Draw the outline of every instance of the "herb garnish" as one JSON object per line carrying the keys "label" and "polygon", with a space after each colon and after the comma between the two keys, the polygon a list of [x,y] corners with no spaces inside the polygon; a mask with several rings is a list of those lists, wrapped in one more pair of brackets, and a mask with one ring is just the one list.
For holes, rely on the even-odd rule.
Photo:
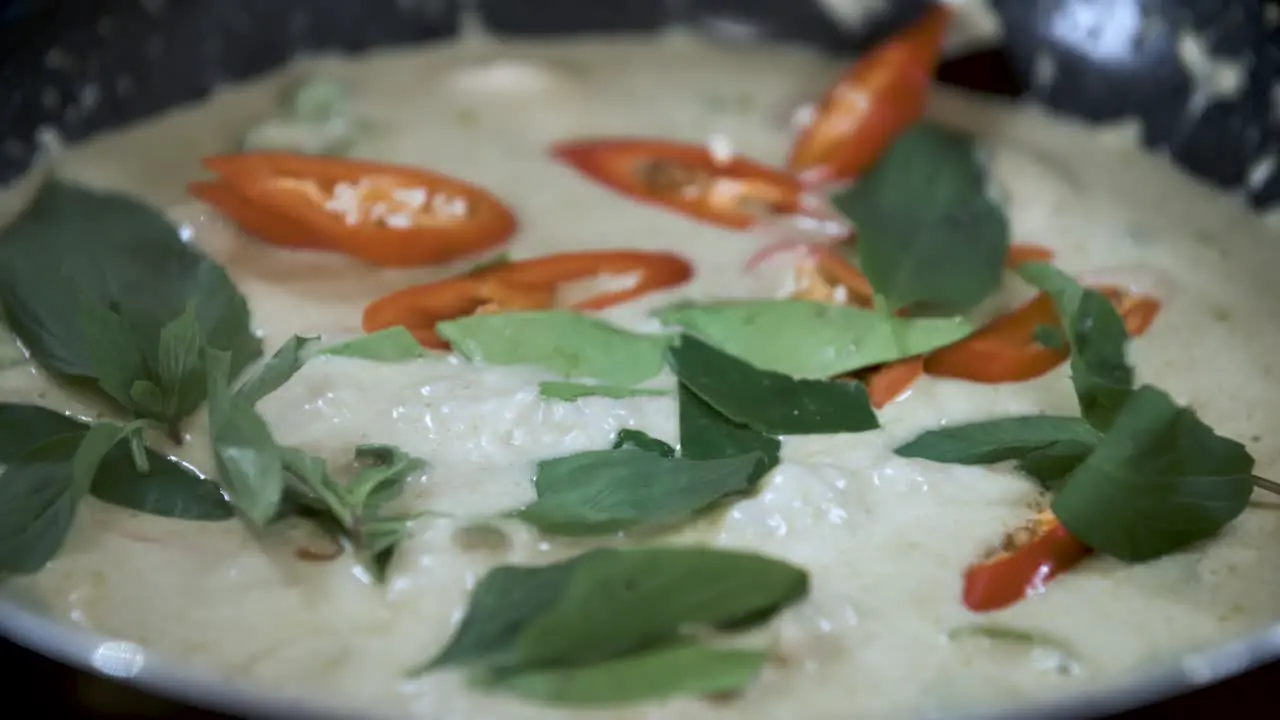
{"label": "herb garnish", "polygon": [[1133,389],[1134,373],[1126,358],[1127,335],[1121,318],[1105,295],[1081,286],[1060,270],[1044,263],[1028,263],[1018,272],[1053,298],[1071,351],[1071,374],[1083,418],[1041,417],[1010,418],[930,431],[896,449],[899,455],[971,465],[1017,459],[1019,470],[1034,477],[1056,493],[1050,509],[1071,535],[1097,552],[1132,562],[1141,562],[1174,552],[1213,536],[1243,512],[1252,492],[1254,459],[1242,444],[1215,434],[1191,409],[1179,406],[1165,391],[1146,385]]}
{"label": "herb garnish", "polygon": [[608,534],[638,526],[662,526],[686,519],[727,497],[748,492],[763,473],[765,459],[759,453],[714,460],[677,458],[633,447],[591,451],[539,463],[534,482],[538,497],[535,502],[517,512],[516,516],[545,533],[572,536]]}
{"label": "herb garnish", "polygon": [[674,325],[724,351],[758,367],[798,378],[827,378],[925,353],[958,342],[973,332],[975,326],[961,318],[904,318],[857,307],[801,300],[736,300],[697,304],[677,304],[655,314],[664,323]]}
{"label": "herb garnish", "polygon": [[663,369],[663,354],[670,339],[666,336],[631,333],[578,312],[551,310],[473,315],[440,323],[436,327],[437,333],[449,342],[454,351],[470,360],[497,365],[525,364],[538,366],[567,378],[587,378],[618,386],[632,386],[654,377]]}
{"label": "herb garnish", "polygon": [[1240,443],[1217,435],[1189,409],[1178,406],[1166,393],[1149,385],[1133,390],[1093,452],[1064,481],[1051,509],[1072,534],[1095,550],[1126,561],[1139,562],[1162,556],[1214,535],[1244,511],[1253,489],[1251,476],[1255,460]]}
{"label": "herb garnish", "polygon": [[[109,503],[129,509],[178,519],[214,521],[231,519],[233,511],[216,486],[178,462],[146,449],[141,464],[134,456],[137,447],[118,441],[133,429],[106,422],[92,426],[40,406],[0,403],[0,463],[7,467],[0,476],[0,573],[28,573],[37,571],[57,553],[70,529],[78,502],[87,494]],[[137,468],[140,464],[147,468],[145,474]]]}
{"label": "herb garnish", "polygon": [[928,431],[895,449],[895,453],[901,457],[920,458],[937,462],[970,465],[995,463],[1011,460],[1023,460],[1036,452],[1043,451],[1060,443],[1075,442],[1087,445],[1091,449],[1097,442],[1100,434],[1082,419],[1074,417],[1046,416],[1021,416],[986,421]]}
{"label": "herb garnish", "polygon": [[41,187],[32,203],[8,226],[0,230],[0,299],[10,326],[38,364],[57,377],[94,385],[137,419],[152,420],[166,428],[171,438],[180,442],[179,423],[206,399],[200,353],[205,349],[227,352],[232,377],[261,355],[261,343],[250,329],[248,306],[222,269],[184,243],[171,223],[158,212],[125,196],[95,191],[51,179]]}
{"label": "herb garnish", "polygon": [[393,363],[430,357],[433,353],[422,346],[404,326],[394,326],[329,346],[318,351],[317,355],[326,355],[356,358],[377,362]]}
{"label": "herb garnish", "polygon": [[1000,283],[1003,262],[1009,248],[1009,225],[1002,208],[988,195],[988,177],[973,137],[921,121],[902,133],[855,185],[831,198],[836,208],[852,221],[859,231],[855,250],[862,270],[889,310],[909,309],[952,314],[968,311],[989,296]]}
{"label": "herb garnish", "polygon": [[467,668],[472,684],[560,703],[602,705],[623,703],[677,694],[723,692],[749,684],[765,659],[750,651],[716,651],[703,644],[700,633],[742,629],[765,621],[808,594],[808,576],[802,569],[760,555],[702,548],[653,547],[649,548],[592,550],[564,562],[540,567],[505,566],[491,571],[477,584],[466,616],[445,649],[418,672],[454,666]]}
{"label": "herb garnish", "polygon": [[864,386],[857,382],[795,379],[776,372],[760,369],[693,336],[685,335],[668,352],[669,363],[682,384],[730,420],[768,434],[816,434],[866,431],[880,427]]}
{"label": "herb garnish", "polygon": [[356,459],[366,467],[347,483],[334,480],[323,460],[298,449],[279,445],[253,405],[262,387],[283,384],[288,369],[296,370],[305,341],[289,344],[277,354],[278,364],[245,383],[239,390],[232,390],[228,381],[226,354],[209,352],[208,356],[210,438],[221,483],[245,518],[259,527],[292,514],[312,520],[328,532],[353,544],[359,559],[376,581],[382,580],[396,544],[404,537],[413,516],[384,515],[385,507],[399,496],[408,478],[426,466],[424,462],[388,445],[363,445],[356,448]]}
{"label": "herb garnish", "polygon": [[1106,430],[1132,390],[1134,380],[1133,371],[1126,359],[1127,335],[1124,322],[1110,300],[1097,291],[1082,287],[1072,278],[1049,263],[1036,262],[1021,265],[1017,271],[1025,279],[1052,297],[1062,322],[1067,343],[1071,350],[1071,374],[1083,417],[1100,430]]}

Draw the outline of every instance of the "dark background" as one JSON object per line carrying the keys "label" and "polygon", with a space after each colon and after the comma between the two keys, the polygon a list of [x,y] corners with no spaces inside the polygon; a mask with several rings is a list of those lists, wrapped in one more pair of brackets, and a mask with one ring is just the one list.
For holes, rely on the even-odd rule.
{"label": "dark background", "polygon": [[[71,670],[0,639],[0,666],[7,668],[4,680],[6,705],[26,704],[29,713],[57,713],[67,717],[83,718],[131,717],[174,718],[181,720],[227,720],[225,716],[190,709],[140,693],[100,678]],[[1276,711],[1259,713],[1257,708],[1280,707],[1272,698],[1280,692],[1271,688],[1280,687],[1280,663],[1274,663],[1227,682],[1138,711],[1117,716],[1129,720],[1153,720],[1157,718],[1245,718],[1257,715],[1277,716]],[[1016,96],[1023,92],[1004,56],[997,51],[976,54],[950,62],[938,73],[943,81],[1001,95]],[[0,21],[11,19],[22,3],[11,0],[0,0]]]}

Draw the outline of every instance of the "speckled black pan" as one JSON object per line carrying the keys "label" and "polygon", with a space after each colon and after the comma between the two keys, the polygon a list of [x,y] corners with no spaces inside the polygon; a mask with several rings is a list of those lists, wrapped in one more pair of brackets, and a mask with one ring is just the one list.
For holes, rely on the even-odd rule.
{"label": "speckled black pan", "polygon": [[[71,140],[204,96],[220,84],[265,72],[300,51],[363,49],[447,38],[457,32],[461,0],[51,0],[0,0],[0,182],[13,177],[30,163],[36,128],[49,123]],[[1100,122],[1132,117],[1141,120],[1145,145],[1169,153],[1180,165],[1218,186],[1240,190],[1256,206],[1272,206],[1280,199],[1280,174],[1273,159],[1280,150],[1280,93],[1275,89],[1280,58],[1280,32],[1262,0],[991,0],[1006,26],[1008,56],[1035,98],[1064,112]],[[911,18],[927,0],[898,0],[855,30],[842,29],[815,0],[474,0],[485,23],[495,33],[513,35],[651,31],[679,22],[715,35],[806,41],[838,52],[854,52]],[[1239,84],[1225,92],[1210,76],[1239,77]],[[1198,48],[1209,62],[1187,61]]]}
{"label": "speckled black pan", "polygon": [[[271,70],[301,51],[364,49],[445,39],[457,33],[462,4],[477,10],[489,30],[502,36],[655,31],[677,22],[719,37],[800,40],[835,52],[854,53],[913,18],[927,0],[888,0],[885,10],[851,31],[828,16],[815,0],[279,0],[0,0],[0,183],[17,175],[30,164],[37,128],[50,125],[72,140],[205,96],[220,85]],[[1171,155],[1181,166],[1216,185],[1238,191],[1257,207],[1274,207],[1280,200],[1280,91],[1277,87],[1280,46],[1276,3],[1259,0],[990,0],[1005,25],[1007,58],[1032,97],[1063,112],[1094,121],[1139,120],[1145,146]],[[1203,675],[1183,669],[1165,672],[1118,695],[1042,708],[1036,717],[1084,717],[1172,694],[1280,656],[1280,629],[1200,657]],[[218,694],[158,676],[142,683],[158,691],[213,703]],[[34,646],[55,630],[44,629],[26,638]],[[239,706],[261,715],[270,702]]]}

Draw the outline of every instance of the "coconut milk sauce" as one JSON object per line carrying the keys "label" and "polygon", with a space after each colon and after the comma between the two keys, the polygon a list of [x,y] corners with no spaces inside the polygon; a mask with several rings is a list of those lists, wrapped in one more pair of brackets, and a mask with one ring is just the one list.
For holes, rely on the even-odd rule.
{"label": "coconut milk sauce", "polygon": [[[1037,381],[995,387],[928,378],[882,412],[882,432],[785,439],[783,462],[755,495],[666,539],[758,550],[808,568],[813,595],[758,632],[775,647],[776,661],[740,700],[683,699],[578,715],[585,718],[901,717],[1014,703],[1104,685],[1182,652],[1242,635],[1277,620],[1280,564],[1263,549],[1280,547],[1278,504],[1263,496],[1215,542],[1140,566],[1097,558],[1055,581],[1044,596],[977,619],[959,601],[963,568],[1029,514],[1039,497],[1032,483],[1002,468],[946,466],[894,457],[892,446],[938,423],[1076,409],[1065,367]],[[761,162],[781,163],[791,138],[787,120],[795,104],[816,97],[843,65],[802,49],[712,46],[676,34],[659,40],[618,39],[530,44],[481,42],[298,62],[269,77],[70,148],[58,161],[66,177],[135,194],[167,209],[201,248],[226,267],[248,300],[269,352],[294,333],[322,333],[329,342],[357,334],[363,304],[387,291],[443,276],[454,269],[377,270],[334,255],[280,250],[241,235],[211,210],[183,197],[183,184],[201,176],[199,156],[232,150],[244,129],[271,112],[282,84],[315,73],[346,83],[358,114],[374,125],[354,154],[442,171],[486,187],[515,209],[523,225],[511,248],[513,259],[591,247],[665,249],[688,255],[698,272],[691,284],[607,312],[622,325],[652,329],[647,310],[677,298],[773,296],[783,291],[779,272],[743,275],[742,264],[769,240],[769,231],[734,234],[621,198],[549,159],[549,143],[584,135],[640,135],[703,142],[717,136]],[[324,565],[294,559],[306,531],[290,527],[255,537],[239,521],[204,525],[138,515],[86,500],[65,550],[42,573],[12,585],[39,597],[48,613],[238,683],[385,716],[451,719],[560,717],[560,711],[467,689],[459,672],[442,672],[407,681],[403,673],[438,651],[460,619],[476,580],[495,564],[552,562],[591,544],[541,539],[526,526],[502,523],[482,533],[455,519],[424,518],[401,549],[386,587],[365,582],[348,556]],[[1135,149],[1120,135],[1087,130],[1027,107],[987,102],[939,89],[931,114],[983,137],[1018,240],[1051,246],[1066,271],[1129,282],[1161,295],[1165,307],[1154,326],[1130,348],[1139,379],[1160,385],[1196,409],[1218,431],[1247,443],[1263,474],[1278,472],[1280,403],[1276,238],[1235,199],[1215,195]],[[532,499],[531,470],[539,459],[607,446],[617,429],[630,426],[675,441],[675,401],[668,397],[542,401],[534,368],[481,368],[444,359],[386,365],[319,357],[259,406],[279,440],[344,463],[358,442],[393,443],[431,462],[409,491],[408,506],[477,518]],[[945,639],[947,631],[980,619],[1050,633],[1071,643],[1075,665],[1038,650]],[[23,365],[0,375],[0,398],[94,413]],[[181,457],[210,469],[203,417],[195,417]],[[1011,280],[1004,307],[1027,292]]]}

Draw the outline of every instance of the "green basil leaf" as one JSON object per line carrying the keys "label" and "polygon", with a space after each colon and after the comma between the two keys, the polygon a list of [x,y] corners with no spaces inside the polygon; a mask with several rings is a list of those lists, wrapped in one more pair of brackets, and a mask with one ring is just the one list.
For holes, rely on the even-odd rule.
{"label": "green basil leaf", "polygon": [[336,344],[321,350],[316,354],[356,358],[377,362],[393,363],[430,357],[433,353],[422,346],[405,327],[395,326]]}
{"label": "green basil leaf", "polygon": [[206,370],[208,374],[208,405],[210,440],[220,484],[243,515],[256,525],[263,526],[275,516],[280,505],[285,485],[285,477],[282,453],[264,420],[257,413],[247,398],[230,390],[230,354],[222,351],[211,351],[206,354]]}
{"label": "green basil leaf", "polygon": [[609,534],[643,525],[660,526],[685,520],[725,498],[748,493],[762,474],[763,458],[757,454],[717,460],[694,460],[670,458],[644,450],[626,448],[614,450],[591,451],[540,462],[534,480],[538,500],[514,514],[548,535],[583,536]]}
{"label": "green basil leaf", "polygon": [[768,653],[752,650],[721,649],[681,643],[597,664],[579,667],[542,669],[499,676],[480,685],[548,704],[585,707],[618,705],[677,696],[708,696],[736,692],[753,683],[768,660]]}
{"label": "green basil leaf", "polygon": [[989,623],[982,623],[956,627],[947,633],[947,639],[954,642],[969,639],[980,639],[998,643],[1010,644],[1049,649],[1066,658],[1070,658],[1075,654],[1068,643],[1048,633],[1009,626]]}
{"label": "green basil leaf", "polygon": [[692,336],[685,336],[668,351],[669,363],[682,384],[730,419],[764,433],[779,435],[857,432],[876,429],[879,425],[865,388],[861,383],[819,380],[799,380],[771,371],[759,369]]}
{"label": "green basil leaf", "polygon": [[1052,510],[1071,533],[1096,551],[1133,563],[1152,559],[1211,537],[1245,510],[1253,489],[1251,476],[1255,461],[1242,444],[1215,434],[1192,410],[1178,406],[1166,393],[1152,386],[1143,386],[1132,392],[1092,454],[1067,477],[1052,505]]}
{"label": "green basil leaf", "polygon": [[1016,465],[1018,471],[1035,479],[1048,490],[1056,492],[1065,480],[1093,451],[1098,441],[1063,440],[1029,452],[1019,459]]}
{"label": "green basil leaf", "polygon": [[730,627],[747,618],[764,620],[806,596],[810,585],[805,570],[767,557],[744,552],[692,547],[595,549],[563,562],[539,567],[500,567],[489,572],[477,585],[466,615],[445,649],[421,670],[453,665],[507,671],[559,668],[615,659],[663,643],[673,642],[696,629]]}
{"label": "green basil leaf", "polygon": [[263,398],[279,389],[303,367],[309,358],[310,350],[319,339],[314,337],[295,336],[288,340],[270,357],[266,363],[237,390],[236,394],[251,406],[255,405]]}
{"label": "green basil leaf", "polygon": [[895,453],[901,457],[918,458],[939,462],[970,465],[989,464],[1010,460],[1021,460],[1033,453],[1064,442],[1084,443],[1090,450],[1098,441],[1099,433],[1081,418],[1050,416],[1024,416],[999,419],[943,428],[926,432],[895,449]]}
{"label": "green basil leaf", "polygon": [[358,445],[355,451],[356,460],[364,466],[358,474],[348,485],[348,490],[361,514],[372,513],[399,497],[409,477],[426,467],[425,461],[409,454],[396,446],[377,444]]}
{"label": "green basil leaf", "polygon": [[[149,380],[138,380],[130,387],[128,395],[130,402],[128,406],[138,416],[160,419],[168,415],[164,393],[159,386]],[[199,395],[204,396],[203,388]]]}
{"label": "green basil leaf", "polygon": [[862,308],[801,300],[746,300],[674,305],[655,314],[663,323],[680,327],[723,351],[740,358],[759,368],[798,378],[828,378],[857,370],[927,353],[962,340],[976,329],[964,318],[901,318]]}
{"label": "green basil leaf", "polygon": [[1127,334],[1123,320],[1110,301],[1098,292],[1082,287],[1071,277],[1050,264],[1039,262],[1021,265],[1017,271],[1026,280],[1051,296],[1061,318],[1072,353],[1070,366],[1072,379],[1084,418],[1100,430],[1105,431],[1128,398],[1134,383],[1133,371],[1126,359]]}
{"label": "green basil leaf", "polygon": [[89,427],[73,457],[72,464],[73,484],[77,494],[82,495],[88,492],[92,487],[100,466],[107,455],[119,442],[131,434],[140,431],[143,426],[141,421],[123,425],[107,421],[100,421]]}
{"label": "green basil leaf", "polygon": [[57,436],[41,442],[27,450],[20,458],[10,463],[0,476],[0,574],[30,574],[38,571],[57,554],[72,526],[77,505],[82,497],[76,490],[72,475],[72,458],[80,444],[82,434]]}
{"label": "green basil leaf", "polygon": [[669,391],[654,389],[623,387],[613,385],[591,384],[562,381],[545,381],[540,384],[540,395],[544,398],[565,401],[574,401],[587,397],[602,397],[616,399],[624,399],[638,397],[652,397],[670,395]]}
{"label": "green basil leaf", "polygon": [[779,439],[730,420],[718,412],[691,390],[681,384],[678,393],[680,449],[682,457],[697,460],[708,460],[729,458],[758,453],[764,458],[763,468],[760,473],[761,478],[779,464],[781,444]]}
{"label": "green basil leaf", "polygon": [[87,424],[67,415],[36,405],[0,402],[0,463],[5,465],[17,462],[33,447],[59,436],[83,434],[88,428]]}
{"label": "green basil leaf", "polygon": [[234,517],[233,507],[215,484],[178,460],[147,450],[149,471],[145,474],[138,471],[126,444],[118,444],[103,458],[93,482],[91,493],[98,500],[126,509],[157,516],[182,520],[208,522],[229,520]]}
{"label": "green basil leaf", "polygon": [[[223,270],[181,240],[176,229],[163,214],[126,196],[92,190],[55,179],[45,183],[27,208],[0,232],[0,300],[11,328],[42,367],[57,375],[99,381],[99,366],[107,362],[112,396],[127,404],[135,381],[150,379],[140,374],[123,383],[124,368],[137,368],[132,354],[110,354],[117,343],[130,337],[134,350],[149,362],[158,348],[161,329],[193,304],[206,346],[231,353],[232,376],[261,354],[260,343],[251,331],[247,305]],[[97,308],[109,325],[86,323],[85,307]],[[113,314],[123,322],[114,323],[104,313]],[[95,347],[105,339],[111,346]]]}
{"label": "green basil leaf", "polygon": [[988,193],[988,177],[972,137],[922,121],[902,133],[855,185],[831,198],[836,208],[852,221],[858,232],[857,252],[859,265],[878,295],[886,299],[889,309],[911,308],[959,314],[975,307],[998,288],[1010,242],[1010,227],[1003,209]]}
{"label": "green basil leaf", "polygon": [[1033,337],[1037,343],[1048,349],[1061,352],[1065,351],[1069,351],[1070,346],[1063,333],[1059,328],[1048,325],[1039,325],[1034,328]]}
{"label": "green basil leaf", "polygon": [[539,567],[521,566],[500,566],[491,570],[476,584],[465,616],[447,645],[435,658],[410,673],[414,675],[449,666],[511,667],[516,664],[517,643],[522,633],[532,620],[549,611],[563,593],[576,570],[589,553],[558,563]]}
{"label": "green basil leaf", "polygon": [[[673,458],[676,453],[675,448],[663,441],[638,430],[627,428],[623,428],[617,434],[612,448],[616,450],[624,448],[633,448],[653,453],[665,458]],[[754,450],[748,450],[740,454],[748,454]]]}
{"label": "green basil leaf", "polygon": [[86,299],[83,315],[83,336],[87,345],[90,367],[99,387],[109,396],[125,408],[136,412],[131,391],[135,382],[147,376],[146,360],[135,339],[133,330],[119,314],[105,307],[101,307]]}
{"label": "green basil leaf", "polygon": [[[127,509],[160,516],[191,520],[210,521],[230,519],[233,515],[230,505],[216,486],[180,462],[148,449],[147,455],[150,472],[143,474],[137,470],[130,450],[126,445],[117,443],[103,456],[92,481],[91,492],[96,499]],[[61,436],[83,439],[90,428],[88,424],[40,406],[0,403],[0,464],[15,463],[32,447]],[[79,443],[68,462],[82,449]]]}
{"label": "green basil leaf", "polygon": [[[163,326],[159,334],[156,376],[167,419],[175,421],[191,414],[205,401],[207,390],[202,359],[203,338],[193,302],[182,314]],[[129,394],[134,400],[142,402],[144,406],[154,403],[151,392],[135,384]]]}
{"label": "green basil leaf", "polygon": [[436,331],[459,354],[472,361],[498,365],[534,365],[568,378],[588,378],[620,386],[633,386],[661,373],[664,352],[670,340],[667,336],[630,333],[605,322],[577,312],[552,310],[473,315],[437,324]]}
{"label": "green basil leaf", "polygon": [[660,643],[674,640],[695,628],[717,628],[737,625],[745,619],[764,620],[807,595],[810,586],[806,570],[753,553],[694,547],[649,547],[645,548],[592,550],[583,555],[556,602],[525,627],[517,643],[518,668],[540,667],[597,662],[625,655]]}

